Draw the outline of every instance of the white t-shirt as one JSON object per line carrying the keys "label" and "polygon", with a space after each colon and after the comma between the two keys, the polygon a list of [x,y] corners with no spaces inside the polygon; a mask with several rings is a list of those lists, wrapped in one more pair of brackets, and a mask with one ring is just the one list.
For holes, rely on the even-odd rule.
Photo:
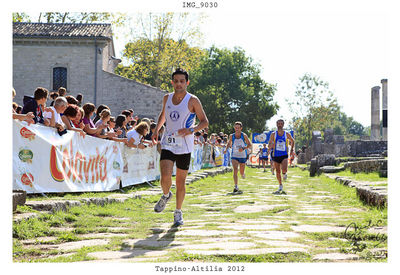
{"label": "white t-shirt", "polygon": [[136,145],[137,146],[140,142],[141,137],[140,136],[138,132],[134,129],[131,130],[127,132],[127,138],[129,143],[129,140],[133,138],[134,140],[134,145]]}
{"label": "white t-shirt", "polygon": [[[55,124],[56,123],[63,125],[63,122],[60,115],[53,106],[49,107],[54,111],[55,120]],[[43,117],[49,119],[51,119],[52,115],[52,113],[50,112],[43,112]]]}

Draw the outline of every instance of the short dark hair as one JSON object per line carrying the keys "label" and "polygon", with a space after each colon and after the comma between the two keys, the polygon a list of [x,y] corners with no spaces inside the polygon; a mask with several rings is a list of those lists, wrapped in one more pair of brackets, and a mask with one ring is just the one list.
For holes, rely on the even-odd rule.
{"label": "short dark hair", "polygon": [[85,114],[83,115],[88,118],[89,118],[89,115],[93,112],[94,112],[96,108],[94,104],[92,103],[87,103],[83,105],[82,108],[83,109]]}
{"label": "short dark hair", "polygon": [[69,104],[73,104],[77,105],[78,104],[78,100],[73,96],[72,95],[68,95],[65,97],[67,101]]}
{"label": "short dark hair", "polygon": [[76,98],[78,101],[82,101],[83,97],[83,96],[80,92],[76,97]]}
{"label": "short dark hair", "polygon": [[123,123],[126,119],[126,116],[121,114],[116,117],[116,121],[115,122],[117,127],[122,127]]}
{"label": "short dark hair", "polygon": [[59,87],[58,92],[59,95],[61,96],[65,96],[65,95],[67,92],[66,88],[62,87]]}
{"label": "short dark hair", "polygon": [[243,127],[242,122],[238,121],[237,121],[233,124],[236,125],[241,125],[239,126]]}
{"label": "short dark hair", "polygon": [[186,81],[190,80],[189,79],[189,75],[188,72],[180,68],[177,68],[172,74],[172,75],[171,79],[173,80],[174,79],[174,75],[179,74],[181,74],[185,76]]}
{"label": "short dark hair", "polygon": [[284,120],[283,119],[279,119],[275,122],[278,123],[280,121],[282,121],[284,124]]}
{"label": "short dark hair", "polygon": [[111,110],[110,109],[107,105],[101,104],[97,107],[96,115],[100,117],[100,113],[105,109]]}
{"label": "short dark hair", "polygon": [[65,110],[63,114],[66,116],[71,117],[75,117],[80,110],[79,111],[79,107],[73,104],[69,104]]}
{"label": "short dark hair", "polygon": [[59,95],[58,92],[51,92],[50,95],[50,99],[51,97],[54,101]]}
{"label": "short dark hair", "polygon": [[131,116],[131,112],[129,110],[125,110],[121,112],[121,114],[127,116],[125,117]]}
{"label": "short dark hair", "polygon": [[42,87],[37,87],[34,93],[34,98],[35,100],[39,100],[43,98],[46,98],[47,99],[49,93],[48,90]]}

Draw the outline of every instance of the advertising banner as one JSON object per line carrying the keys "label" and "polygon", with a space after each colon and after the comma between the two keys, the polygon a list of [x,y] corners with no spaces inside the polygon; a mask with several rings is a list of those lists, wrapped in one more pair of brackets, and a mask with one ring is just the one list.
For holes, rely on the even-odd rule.
{"label": "advertising banner", "polygon": [[56,130],[57,129],[33,124],[29,125],[24,122],[14,120],[13,125],[13,189],[21,189],[29,193],[54,192],[108,191],[118,189],[122,170],[122,164],[121,145],[115,142],[104,140],[87,135],[84,137],[73,131],[69,131],[61,137]]}

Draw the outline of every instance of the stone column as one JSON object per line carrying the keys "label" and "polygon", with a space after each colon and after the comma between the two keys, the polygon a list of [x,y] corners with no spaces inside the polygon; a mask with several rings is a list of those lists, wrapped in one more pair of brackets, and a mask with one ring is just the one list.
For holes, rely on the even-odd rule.
{"label": "stone column", "polygon": [[382,86],[382,120],[383,124],[382,135],[382,140],[387,141],[387,107],[388,109],[387,102],[387,79],[383,79],[381,80]]}
{"label": "stone column", "polygon": [[380,140],[380,102],[379,93],[380,87],[378,86],[374,86],[376,87],[372,87],[371,92],[371,140]]}

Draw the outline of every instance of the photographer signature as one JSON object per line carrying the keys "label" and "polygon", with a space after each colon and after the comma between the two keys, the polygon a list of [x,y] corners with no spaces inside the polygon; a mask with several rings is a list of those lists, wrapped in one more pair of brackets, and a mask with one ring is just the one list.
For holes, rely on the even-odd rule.
{"label": "photographer signature", "polygon": [[[370,219],[367,224],[363,226],[358,224],[354,222],[350,223],[346,228],[345,233],[344,231],[344,236],[347,240],[352,241],[352,244],[356,247],[355,250],[358,251],[362,251],[366,248],[366,244],[359,242],[361,241],[366,237],[362,235],[364,234],[363,229],[368,229],[372,227],[378,227],[382,226],[383,222],[382,220],[378,220],[376,223],[372,223]],[[377,233],[377,235],[373,238],[378,241],[380,242],[373,247],[375,247],[387,240],[387,236],[385,234]]]}

